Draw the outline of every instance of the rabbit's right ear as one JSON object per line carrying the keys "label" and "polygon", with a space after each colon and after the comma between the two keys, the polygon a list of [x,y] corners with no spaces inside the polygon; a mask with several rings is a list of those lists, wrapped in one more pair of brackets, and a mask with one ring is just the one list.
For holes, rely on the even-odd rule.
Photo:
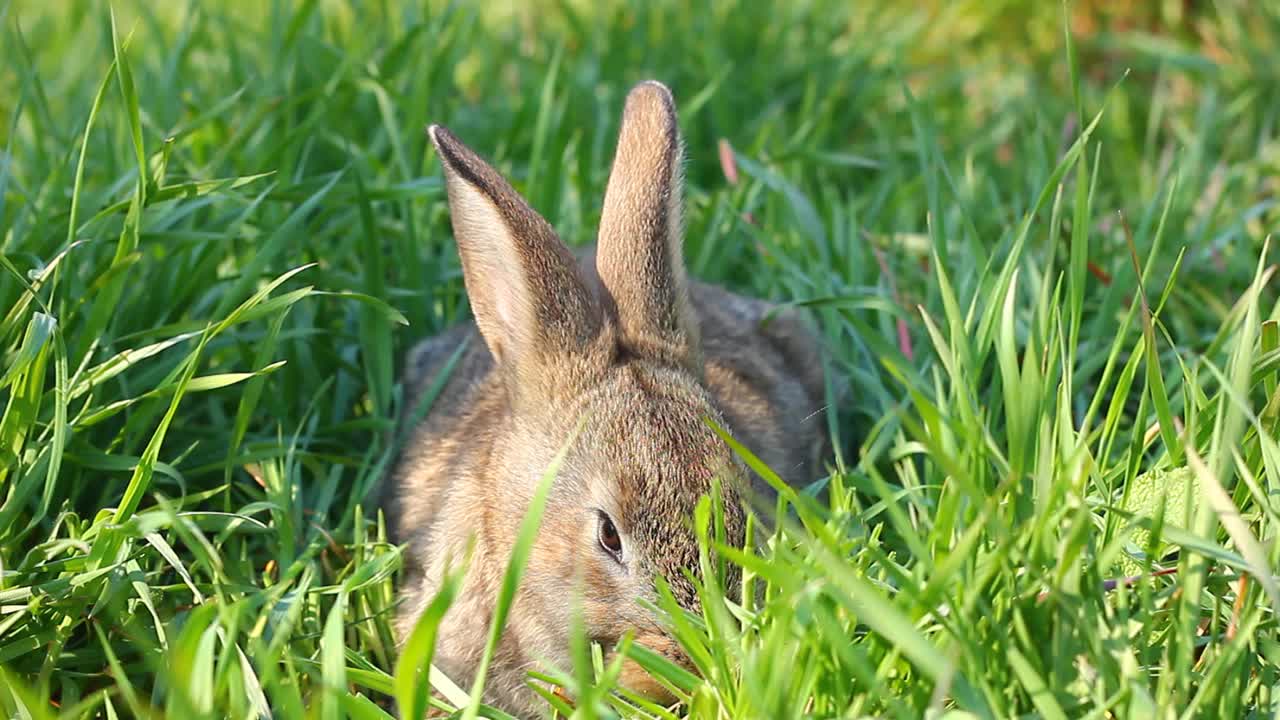
{"label": "rabbit's right ear", "polygon": [[453,229],[461,258],[468,297],[478,329],[500,367],[510,368],[527,380],[529,372],[554,363],[553,356],[585,348],[598,333],[602,322],[602,311],[580,276],[574,258],[547,221],[531,208],[499,173],[442,126],[432,125],[427,130],[443,164]]}
{"label": "rabbit's right ear", "polygon": [[701,372],[699,329],[690,299],[682,252],[681,208],[683,202],[681,168],[682,148],[673,96],[666,86],[650,80],[633,87],[626,99],[614,162],[607,185],[598,238],[597,271],[614,304],[623,336],[633,351],[676,361],[697,372]]}

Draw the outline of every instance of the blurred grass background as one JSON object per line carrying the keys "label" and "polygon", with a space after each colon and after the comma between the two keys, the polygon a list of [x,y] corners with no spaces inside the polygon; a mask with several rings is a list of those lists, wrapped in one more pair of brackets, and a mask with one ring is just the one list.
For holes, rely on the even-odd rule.
{"label": "blurred grass background", "polygon": [[[771,587],[764,606],[738,610],[741,628],[714,608],[680,635],[715,659],[698,685],[658,665],[688,701],[671,711],[574,685],[584,716],[817,717],[967,713],[980,717],[1242,717],[1280,713],[1275,627],[1277,367],[1275,255],[1264,256],[1280,190],[1280,6],[1269,2],[836,2],[534,2],[502,4],[343,0],[167,3],[8,0],[0,3],[0,398],[0,708],[14,717],[251,716],[371,716],[394,689],[395,656],[388,624],[399,557],[363,500],[390,458],[398,363],[407,345],[460,319],[466,310],[436,162],[422,127],[440,121],[497,164],[571,243],[591,241],[626,88],[651,76],[674,88],[689,154],[688,262],[695,274],[749,293],[812,306],[851,394],[830,415],[841,446],[828,507],[804,509],[746,573]],[[1165,518],[1153,477],[1195,479],[1189,518]],[[470,678],[432,679],[442,713],[466,705]],[[1109,592],[1107,582],[1168,561],[1178,572]]]}

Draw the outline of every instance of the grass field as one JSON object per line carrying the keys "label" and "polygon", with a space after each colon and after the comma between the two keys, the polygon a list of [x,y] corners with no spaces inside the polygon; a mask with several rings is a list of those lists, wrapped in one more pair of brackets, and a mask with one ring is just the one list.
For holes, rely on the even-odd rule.
{"label": "grass field", "polygon": [[[43,717],[384,717],[391,697],[420,708],[430,655],[421,647],[397,665],[389,623],[400,556],[363,500],[389,461],[402,351],[466,314],[439,174],[423,125],[440,121],[497,164],[572,243],[592,240],[625,89],[651,76],[674,88],[690,157],[686,258],[694,274],[757,295],[809,305],[850,392],[828,416],[840,446],[821,507],[808,492],[792,497],[796,519],[755,552],[732,554],[766,590],[761,604],[726,606],[714,581],[704,591],[705,618],[677,618],[675,632],[697,661],[703,680],[646,659],[688,701],[665,709],[609,693],[610,677],[586,649],[564,680],[582,718],[1280,717],[1280,590],[1280,317],[1274,232],[1280,225],[1280,7],[1271,2],[1023,3],[655,2],[631,10],[616,2],[461,3],[345,0],[163,3],[0,0],[0,716]],[[482,717],[471,679],[430,675],[437,710]]]}

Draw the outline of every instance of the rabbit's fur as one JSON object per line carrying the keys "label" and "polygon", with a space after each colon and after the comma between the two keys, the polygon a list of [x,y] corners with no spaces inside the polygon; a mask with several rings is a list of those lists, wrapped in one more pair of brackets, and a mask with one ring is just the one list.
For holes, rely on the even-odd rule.
{"label": "rabbit's fur", "polygon": [[[404,380],[410,413],[463,343],[468,343],[424,419],[411,429],[382,500],[394,542],[406,543],[406,574],[397,631],[404,640],[446,576],[474,541],[470,563],[455,604],[441,625],[435,662],[457,682],[471,683],[487,638],[491,613],[518,529],[536,487],[557,452],[581,425],[550,492],[546,512],[486,684],[487,701],[525,716],[544,704],[526,686],[526,670],[549,665],[568,669],[570,626],[579,608],[589,637],[609,648],[628,630],[636,630],[636,641],[688,665],[679,648],[637,600],[655,598],[655,576],[664,575],[679,603],[696,610],[697,596],[684,571],[698,572],[697,545],[688,519],[715,476],[723,479],[727,530],[740,539],[744,525],[741,498],[748,471],[703,419],[719,422],[790,483],[815,480],[826,445],[823,417],[824,386],[816,341],[797,317],[786,311],[761,324],[772,305],[686,279],[681,250],[682,150],[671,93],[658,82],[638,84],[628,95],[595,252],[577,260],[551,228],[494,169],[441,126],[428,129],[444,168],[451,216],[474,320],[419,344],[409,355]],[[662,697],[663,690],[637,666],[627,664],[622,682],[637,690]],[[607,516],[622,549],[614,556],[604,545]]]}

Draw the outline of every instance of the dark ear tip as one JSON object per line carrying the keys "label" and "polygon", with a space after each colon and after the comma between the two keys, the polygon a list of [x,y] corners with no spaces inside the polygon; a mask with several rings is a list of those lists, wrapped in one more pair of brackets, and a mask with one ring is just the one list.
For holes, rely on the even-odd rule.
{"label": "dark ear tip", "polygon": [[438,124],[432,124],[427,127],[427,133],[441,160],[448,168],[456,168],[467,164],[467,158],[470,153],[464,144],[445,126]]}
{"label": "dark ear tip", "polygon": [[439,124],[431,124],[427,126],[426,131],[431,141],[438,151],[442,150],[442,145],[450,143],[456,143],[457,139],[447,128]]}

